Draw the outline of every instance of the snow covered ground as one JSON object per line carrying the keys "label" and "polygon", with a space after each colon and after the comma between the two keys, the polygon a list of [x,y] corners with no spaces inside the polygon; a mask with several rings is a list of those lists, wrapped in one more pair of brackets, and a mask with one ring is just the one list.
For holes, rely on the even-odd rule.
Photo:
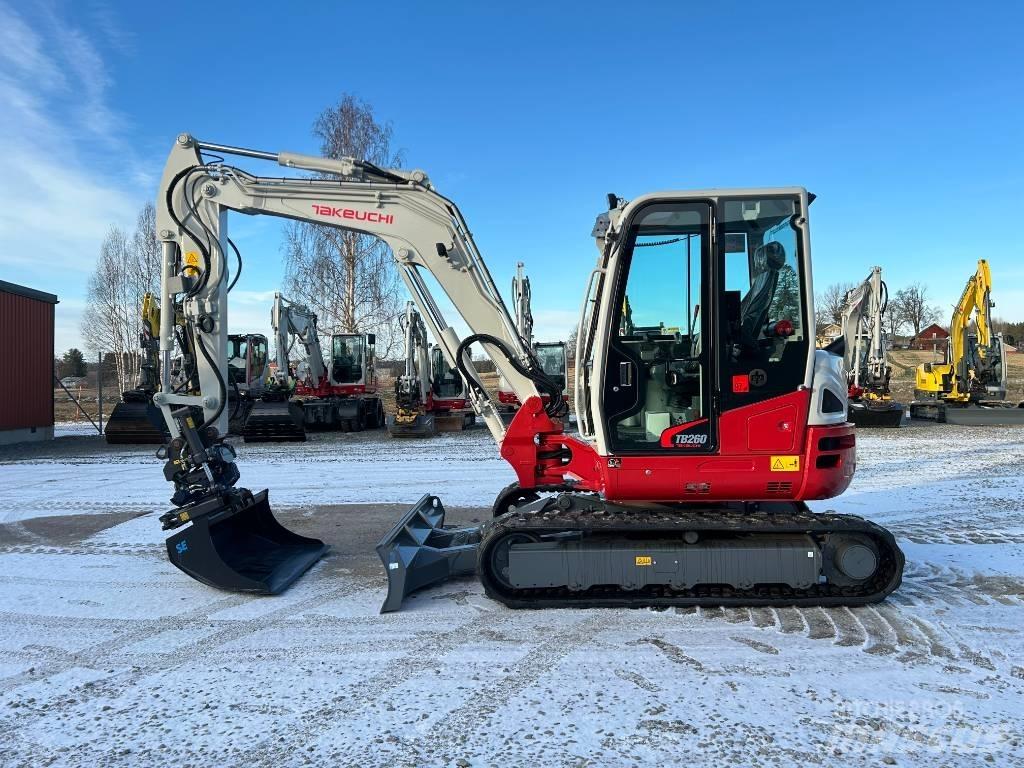
{"label": "snow covered ground", "polygon": [[[883,605],[854,609],[509,611],[487,600],[471,579],[423,592],[399,614],[377,615],[386,580],[363,560],[328,557],[280,598],[255,598],[217,592],[184,577],[166,562],[154,513],[165,511],[168,486],[147,450],[105,446],[93,438],[67,438],[23,457],[0,453],[0,758],[0,765],[362,765],[930,765],[1024,765],[1021,721],[1024,668],[1024,430],[927,426],[859,435],[858,476],[843,498],[814,505],[868,516],[896,532],[909,560],[903,587]],[[449,507],[484,508],[512,477],[483,430],[421,442],[387,442],[372,434],[317,439],[292,458],[293,446],[242,446],[243,483],[267,488],[285,522],[342,520],[319,504],[413,503],[425,490],[440,495]],[[98,530],[76,537],[60,526],[91,526]]]}

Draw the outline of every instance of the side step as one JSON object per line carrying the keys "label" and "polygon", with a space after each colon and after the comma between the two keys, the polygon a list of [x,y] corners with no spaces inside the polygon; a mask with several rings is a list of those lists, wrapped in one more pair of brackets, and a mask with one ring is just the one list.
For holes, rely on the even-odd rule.
{"label": "side step", "polygon": [[436,496],[424,495],[378,544],[376,550],[385,568],[388,578],[388,593],[381,607],[381,614],[399,610],[405,597],[418,590],[454,577],[471,574],[476,571],[478,549],[481,537],[481,526],[458,528],[444,528],[445,510]]}
{"label": "side step", "polygon": [[166,540],[169,561],[189,576],[212,587],[231,591],[273,595],[281,593],[322,557],[329,549],[323,541],[302,536],[288,530],[277,521],[270,508],[267,490],[246,497],[240,504],[230,504],[215,496],[190,506],[166,514],[160,518],[166,528],[179,526],[187,522],[188,526]]}

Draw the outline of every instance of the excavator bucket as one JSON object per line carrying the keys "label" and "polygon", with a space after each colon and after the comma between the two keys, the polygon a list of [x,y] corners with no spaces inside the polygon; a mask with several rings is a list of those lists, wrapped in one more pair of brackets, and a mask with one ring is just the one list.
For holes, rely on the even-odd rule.
{"label": "excavator bucket", "polygon": [[241,433],[245,442],[304,442],[306,438],[301,404],[284,400],[276,401],[265,401],[261,400],[253,404],[242,428]]}
{"label": "excavator bucket", "polygon": [[224,590],[272,595],[281,593],[322,557],[329,549],[323,541],[298,535],[282,526],[271,511],[266,490],[252,496],[248,504],[235,508],[211,500],[209,509],[197,509],[192,512],[190,524],[166,540],[167,552],[172,563],[191,577],[207,585]]}
{"label": "excavator bucket", "polygon": [[418,590],[447,580],[453,577],[475,573],[482,527],[444,528],[445,511],[438,497],[424,495],[381,541],[376,548],[388,575],[388,592],[380,612],[385,613],[399,610],[405,597]]}
{"label": "excavator bucket", "polygon": [[428,413],[418,413],[414,415],[396,414],[387,416],[387,430],[392,437],[409,438],[427,438],[436,435],[438,430],[434,414]]}
{"label": "excavator bucket", "polygon": [[853,402],[849,404],[848,418],[857,428],[896,428],[902,425],[904,414],[903,404],[887,401],[880,404],[868,404],[861,402]]}
{"label": "excavator bucket", "polygon": [[104,429],[105,439],[108,444],[149,444],[158,445],[166,443],[169,438],[160,410],[147,399],[131,400],[127,399],[117,404],[109,416]]}

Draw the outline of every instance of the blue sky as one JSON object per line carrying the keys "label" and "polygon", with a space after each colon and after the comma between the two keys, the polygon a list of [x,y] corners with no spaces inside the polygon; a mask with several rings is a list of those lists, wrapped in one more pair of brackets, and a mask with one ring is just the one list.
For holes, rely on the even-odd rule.
{"label": "blue sky", "polygon": [[[505,291],[519,259],[531,274],[538,339],[565,336],[575,320],[583,284],[597,254],[588,232],[609,191],[628,198],[655,189],[803,184],[819,196],[811,211],[816,286],[863,279],[873,264],[883,265],[890,288],[924,280],[945,318],[979,256],[991,260],[998,316],[1024,320],[1024,256],[1014,225],[1024,215],[1024,60],[1019,42],[1024,6],[1016,3],[763,4],[745,3],[412,3],[368,4],[18,2],[0,1],[0,278],[59,294],[57,349],[76,344],[85,283],[109,225],[131,226],[139,207],[152,197],[169,145],[181,130],[219,143],[316,153],[309,127],[321,109],[348,91],[372,103],[381,119],[391,121],[407,166],[427,169],[439,190],[459,203],[500,287]],[[246,269],[232,305],[232,327],[267,330],[270,297],[282,276],[280,222],[235,216],[231,231],[246,257]]]}

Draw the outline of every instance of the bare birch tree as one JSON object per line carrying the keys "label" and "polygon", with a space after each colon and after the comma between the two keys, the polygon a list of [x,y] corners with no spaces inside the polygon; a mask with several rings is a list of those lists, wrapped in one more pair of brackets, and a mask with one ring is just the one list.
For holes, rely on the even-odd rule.
{"label": "bare birch tree", "polygon": [[[310,307],[317,313],[323,333],[375,333],[377,337],[377,355],[383,359],[398,351],[403,341],[396,322],[402,307],[401,284],[389,249],[384,242],[372,236],[304,222],[294,222],[287,225],[284,249],[286,258],[286,290],[289,297]],[[377,121],[369,104],[346,93],[337,104],[324,110],[313,125],[313,134],[321,141],[321,154],[328,158],[354,157],[387,168],[399,167],[402,161],[401,153],[392,149],[392,127]],[[330,178],[331,174],[319,174],[320,178]]]}
{"label": "bare birch tree", "polygon": [[88,280],[86,305],[81,324],[81,331],[87,349],[94,355],[100,352],[111,353],[118,385],[122,391],[133,387],[141,365],[139,338],[142,329],[141,304],[145,293],[157,291],[160,271],[160,250],[155,231],[155,209],[148,203],[139,214],[134,232],[130,235],[118,227],[112,226],[101,246],[95,270]]}

